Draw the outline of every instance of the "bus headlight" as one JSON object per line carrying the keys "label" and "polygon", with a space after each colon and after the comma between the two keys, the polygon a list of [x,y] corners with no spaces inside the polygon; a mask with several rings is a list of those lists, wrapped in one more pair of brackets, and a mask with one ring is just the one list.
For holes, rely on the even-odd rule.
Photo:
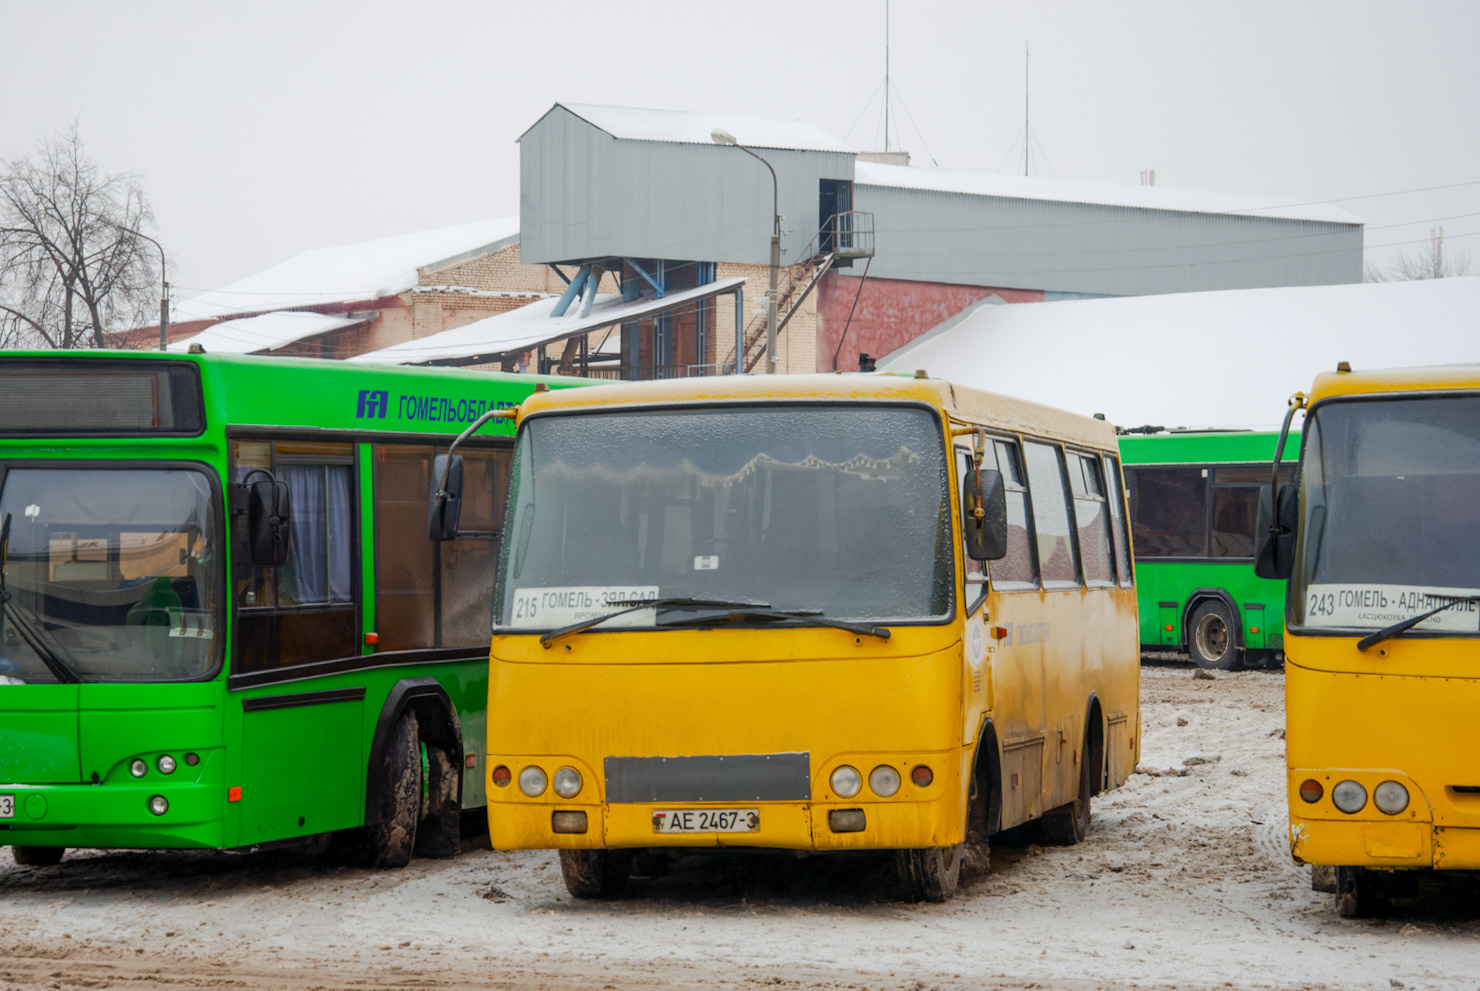
{"label": "bus headlight", "polygon": [[1399,814],[1407,808],[1409,801],[1409,792],[1400,782],[1390,780],[1382,783],[1374,790],[1374,802],[1381,811],[1390,815]]}
{"label": "bus headlight", "polygon": [[563,767],[556,771],[553,777],[553,789],[560,797],[568,799],[572,798],[580,792],[582,787],[582,778],[578,771],[569,767]]}
{"label": "bus headlight", "polygon": [[141,778],[147,774],[148,766],[144,759],[136,758],[130,763],[130,773],[137,778]]}
{"label": "bus headlight", "polygon": [[539,767],[531,765],[524,768],[519,775],[519,787],[524,794],[529,797],[536,797],[543,793],[546,787],[547,781],[546,775]]}
{"label": "bus headlight", "polygon": [[169,805],[167,799],[163,796],[157,795],[150,798],[148,805],[150,812],[157,816],[162,816],[168,811]]}
{"label": "bus headlight", "polygon": [[1331,791],[1332,800],[1338,809],[1348,814],[1354,814],[1360,811],[1365,806],[1367,799],[1367,792],[1362,785],[1352,780],[1344,780],[1337,784]]}
{"label": "bus headlight", "polygon": [[157,761],[157,766],[160,772],[167,775],[172,773],[176,770],[177,764],[174,758],[169,755],[161,755]]}
{"label": "bus headlight", "polygon": [[834,793],[843,798],[851,798],[858,793],[862,785],[862,779],[858,771],[852,767],[844,765],[837,768],[830,777],[830,783]]}
{"label": "bus headlight", "polygon": [[898,790],[902,781],[899,774],[892,766],[880,765],[873,769],[869,776],[869,785],[876,795],[883,798],[892,797]]}

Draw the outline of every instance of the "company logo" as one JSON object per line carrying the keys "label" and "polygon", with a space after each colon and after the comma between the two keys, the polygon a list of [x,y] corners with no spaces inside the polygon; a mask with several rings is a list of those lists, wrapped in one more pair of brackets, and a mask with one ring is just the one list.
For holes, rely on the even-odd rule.
{"label": "company logo", "polygon": [[386,418],[389,402],[389,392],[382,390],[360,390],[358,395],[357,418]]}

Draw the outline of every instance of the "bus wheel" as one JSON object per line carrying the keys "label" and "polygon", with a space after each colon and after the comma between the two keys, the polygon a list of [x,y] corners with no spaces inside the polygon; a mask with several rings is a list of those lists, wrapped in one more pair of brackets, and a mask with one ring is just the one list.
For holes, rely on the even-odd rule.
{"label": "bus wheel", "polygon": [[1311,867],[1311,886],[1314,891],[1334,894],[1337,890],[1336,870],[1335,866],[1318,864]]}
{"label": "bus wheel", "polygon": [[54,866],[62,861],[66,848],[58,847],[12,846],[12,855],[16,863],[21,866],[36,867]]}
{"label": "bus wheel", "polygon": [[405,867],[410,861],[415,844],[422,796],[422,779],[418,722],[414,713],[408,710],[400,719],[386,744],[386,768],[389,787],[380,811],[380,820],[369,827],[371,865],[379,867]]}
{"label": "bus wheel", "polygon": [[956,894],[964,853],[964,843],[951,846],[896,850],[896,871],[910,901],[940,903],[950,900]]}
{"label": "bus wheel", "polygon": [[1070,846],[1081,842],[1087,833],[1091,817],[1091,797],[1093,793],[1093,779],[1091,774],[1089,745],[1086,739],[1079,762],[1080,768],[1078,792],[1073,801],[1050,811],[1043,816],[1040,823],[1040,837],[1049,845]]}
{"label": "bus wheel", "polygon": [[1226,605],[1216,599],[1201,603],[1193,612],[1190,621],[1189,647],[1193,659],[1200,668],[1229,670],[1236,668],[1239,660],[1232,618]]}
{"label": "bus wheel", "polygon": [[631,851],[590,849],[568,850],[563,848],[560,852],[561,873],[567,888],[572,896],[583,899],[620,896],[625,893],[633,864]]}
{"label": "bus wheel", "polygon": [[1336,867],[1336,891],[1335,898],[1338,915],[1345,918],[1373,918],[1382,916],[1388,908],[1387,877],[1376,872],[1356,867]]}

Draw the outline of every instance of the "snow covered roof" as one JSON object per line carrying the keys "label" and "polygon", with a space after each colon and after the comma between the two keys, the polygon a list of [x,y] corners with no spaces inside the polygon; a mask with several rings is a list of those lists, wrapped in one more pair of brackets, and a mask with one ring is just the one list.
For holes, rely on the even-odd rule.
{"label": "snow covered roof", "polygon": [[375,239],[359,243],[304,251],[277,265],[216,290],[180,301],[174,306],[171,318],[177,323],[216,318],[235,313],[247,313],[375,299],[404,292],[417,284],[419,267],[435,269],[518,243],[519,217],[509,217]]}
{"label": "snow covered roof", "polygon": [[1284,197],[1212,192],[1157,186],[1140,186],[1064,179],[968,172],[859,161],[855,163],[855,184],[1017,199],[1066,202],[1200,213],[1241,215],[1361,225],[1362,219],[1332,205]]}
{"label": "snow covered roof", "polygon": [[1280,422],[1292,392],[1309,390],[1315,375],[1347,360],[1356,369],[1452,364],[1480,359],[1475,330],[1480,323],[1480,277],[1407,282],[1221,291],[1075,301],[977,306],[878,361],[880,370],[911,372],[918,368],[975,388],[1008,393],[1085,414],[1103,413],[1114,423],[1127,427],[1147,423],[1169,426],[1268,426]]}
{"label": "snow covered roof", "polygon": [[832,152],[854,154],[853,149],[812,125],[797,119],[786,119],[708,111],[696,112],[638,108],[564,102],[555,104],[618,139],[624,139],[711,145],[711,131],[719,127],[734,135],[738,142],[749,147]]}
{"label": "snow covered roof", "polygon": [[275,350],[297,341],[364,322],[364,318],[332,316],[309,312],[281,311],[257,316],[219,322],[190,337],[169,344],[169,351],[184,352],[192,345],[200,344],[207,353],[247,354]]}
{"label": "snow covered roof", "polygon": [[526,352],[567,338],[729,292],[745,282],[743,278],[729,278],[688,290],[671,293],[661,298],[645,297],[626,303],[620,294],[598,294],[587,317],[580,316],[580,301],[573,302],[564,317],[550,317],[560,298],[543,300],[466,325],[346,359],[350,361],[403,364],[458,363],[491,360],[493,356]]}

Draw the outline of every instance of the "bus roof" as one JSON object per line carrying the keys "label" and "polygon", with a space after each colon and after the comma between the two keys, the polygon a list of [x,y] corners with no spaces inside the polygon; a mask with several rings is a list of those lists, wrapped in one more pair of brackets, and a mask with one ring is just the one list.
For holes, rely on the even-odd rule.
{"label": "bus roof", "polygon": [[[1210,464],[1267,463],[1272,460],[1279,436],[1279,431],[1229,430],[1175,431],[1120,436],[1119,443],[1123,461],[1126,465],[1147,464]],[[1294,462],[1299,458],[1299,431],[1293,431],[1287,441],[1282,460]]]}
{"label": "bus roof", "polygon": [[1337,396],[1346,395],[1419,391],[1466,390],[1480,389],[1480,364],[1456,364],[1450,365],[1322,373],[1317,375],[1308,398],[1309,404]]}
{"label": "bus roof", "polygon": [[521,405],[521,416],[544,409],[631,405],[674,404],[721,401],[914,400],[940,408],[959,421],[1012,432],[1022,432],[1106,450],[1115,450],[1115,431],[1109,423],[1013,397],[973,389],[934,378],[923,379],[887,373],[852,374],[722,376],[625,383],[578,394],[537,394]]}

